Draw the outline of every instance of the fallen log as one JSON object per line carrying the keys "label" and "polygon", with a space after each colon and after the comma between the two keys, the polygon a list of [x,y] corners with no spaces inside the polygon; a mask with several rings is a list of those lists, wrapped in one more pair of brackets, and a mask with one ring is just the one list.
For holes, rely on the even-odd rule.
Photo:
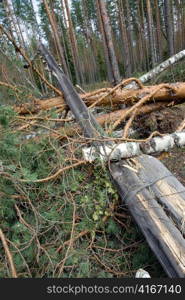
{"label": "fallen log", "polygon": [[[168,214],[171,219],[183,234],[185,233],[185,188],[169,170],[158,160],[151,156],[145,157],[147,156],[141,156],[136,159],[142,166],[140,169],[140,177],[142,181],[149,184],[152,182],[154,183],[150,187],[151,190],[155,195],[159,204],[163,207],[164,211]],[[148,168],[148,165],[150,165],[151,169]],[[159,173],[161,178],[159,181]],[[152,173],[151,171],[152,168]]]}
{"label": "fallen log", "polygon": [[[118,90],[112,95],[107,96],[100,104],[102,106],[117,106],[123,104],[127,104],[129,105],[140,100],[142,98],[152,93],[157,88],[157,84],[153,86],[146,86],[145,88],[136,90],[122,89],[124,90]],[[14,106],[14,109],[18,114],[36,113],[40,110],[48,110],[54,107],[57,108],[61,108],[65,109],[67,106],[64,101],[63,97],[57,97],[51,98],[45,100],[35,99],[33,102],[24,104],[20,106]],[[160,90],[154,95],[150,101],[160,102],[163,101],[168,103],[173,101],[179,103],[183,102],[185,98],[185,83],[174,83],[169,85],[174,91],[175,89],[175,93],[168,90],[164,88]],[[101,96],[107,93],[98,94],[88,97],[87,98],[86,94],[80,95],[81,99],[83,99],[86,105],[89,106],[97,100]]]}
{"label": "fallen log", "polygon": [[[145,182],[140,174],[141,170],[147,166],[147,170],[153,170],[156,164],[158,165],[158,160],[147,155],[143,155],[143,156],[136,158],[132,164],[129,160],[110,164],[110,171],[115,185],[116,185],[123,202],[129,209],[138,226],[139,226],[153,252],[154,252],[169,277],[174,278],[176,277],[185,278],[185,241],[181,233],[172,220],[167,215],[163,207],[158,201],[157,196],[150,190],[154,183],[159,183],[162,179],[165,183],[165,178],[171,177],[171,181],[174,185],[176,193],[178,194],[178,188],[176,191],[176,180],[173,181],[173,175],[160,163],[160,169],[162,169],[163,176],[159,173],[155,174],[155,178],[150,176]],[[182,198],[180,193],[179,196],[178,202],[174,198],[174,204],[181,204],[184,209],[184,193]],[[169,208],[170,206],[169,199],[166,199]],[[165,194],[166,189],[162,190]],[[151,178],[155,181],[150,180]]]}
{"label": "fallen log", "polygon": [[[110,163],[109,167],[111,175],[122,199],[129,208],[133,216],[146,238],[148,243],[163,267],[169,277],[185,277],[185,241],[181,233],[167,215],[163,208],[157,201],[156,197],[152,194],[149,189],[155,182],[143,182],[139,175],[140,165],[142,168],[142,162],[137,158],[132,166],[129,160],[126,161],[126,165],[124,165],[122,161]],[[93,122],[91,128],[89,123],[87,123],[88,132],[84,126],[85,122],[80,118],[87,115],[87,109],[80,98],[75,94],[72,86],[63,76],[57,68],[54,59],[50,60],[51,56],[41,44],[41,49],[52,70],[56,71],[56,77],[60,84],[60,88],[63,90],[65,99],[87,137],[97,137],[95,130],[97,130],[99,134],[99,138],[101,138],[102,131],[98,131],[99,127],[97,125],[96,120],[92,119],[92,115],[89,111],[89,118],[84,120],[86,121],[92,120]],[[98,150],[98,144],[96,144],[97,150],[99,153],[101,148],[109,147],[107,146],[102,137],[101,145]],[[151,167],[148,160],[150,156],[143,156],[142,160],[146,160],[146,165]],[[181,140],[185,139],[185,131],[182,136],[178,136],[178,143],[181,143]],[[156,180],[158,181],[164,179],[159,175]],[[104,155],[108,156],[105,149]],[[165,174],[165,177],[169,177],[169,174]],[[163,140],[164,145],[168,143]],[[106,136],[104,133],[103,135],[104,139]]]}
{"label": "fallen log", "polygon": [[[185,50],[183,50],[178,53],[172,56],[168,59],[161,63],[157,66],[145,74],[140,77],[139,76],[139,80],[143,83],[145,83],[154,78],[168,68],[174,64],[178,62],[185,57]],[[131,89],[137,86],[133,83],[130,84],[125,87]]]}
{"label": "fallen log", "polygon": [[[75,135],[79,135],[83,132],[80,126],[73,123],[71,126],[63,126],[60,122],[55,130],[55,132],[51,132],[50,135],[56,138],[63,139],[74,136]],[[116,121],[122,114],[127,112],[129,108],[125,108],[125,109],[120,110],[98,116],[97,115],[96,120],[99,124],[100,125],[104,127],[110,125],[111,123]],[[138,113],[138,116],[150,113],[157,110],[158,111],[164,108],[165,106],[164,102],[159,102],[159,103],[147,105],[142,106]],[[42,131],[37,132],[25,136],[25,139],[35,138],[35,137],[40,135],[47,134],[45,130],[42,134]],[[128,117],[130,116],[129,114]]]}
{"label": "fallen log", "polygon": [[126,142],[115,145],[106,145],[102,148],[100,145],[98,149],[92,146],[83,148],[82,153],[83,151],[83,156],[86,161],[93,162],[96,158],[102,161],[111,160],[119,160],[125,158],[129,158],[143,154],[147,154],[158,153],[164,151],[168,151],[174,147],[183,147],[185,144],[185,131],[177,132],[170,134],[165,135],[161,137],[156,137],[152,138],[148,141],[144,142]]}

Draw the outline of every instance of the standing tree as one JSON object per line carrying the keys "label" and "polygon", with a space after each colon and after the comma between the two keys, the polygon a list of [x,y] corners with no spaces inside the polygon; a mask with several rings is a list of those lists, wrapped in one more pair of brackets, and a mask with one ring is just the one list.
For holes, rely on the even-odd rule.
{"label": "standing tree", "polygon": [[151,58],[151,67],[153,68],[155,65],[157,61],[156,50],[155,38],[154,31],[154,27],[152,11],[151,4],[150,0],[147,0],[146,2],[147,8],[147,12],[148,28],[148,32],[149,46]]}
{"label": "standing tree", "polygon": [[69,73],[66,62],[64,54],[64,50],[61,43],[59,35],[57,28],[57,25],[54,18],[53,17],[48,4],[47,1],[48,0],[43,0],[43,1],[46,11],[49,21],[51,25],[52,30],[54,38],[56,49],[58,53],[60,59],[60,63],[61,63],[64,70],[64,72],[69,78]]}
{"label": "standing tree", "polygon": [[123,9],[123,4],[122,0],[118,0],[118,11],[120,27],[121,36],[122,46],[124,54],[124,65],[125,73],[126,77],[130,77],[132,73],[132,66],[130,54],[129,43],[128,36],[127,32],[126,27],[125,15]]}
{"label": "standing tree", "polygon": [[84,81],[82,72],[81,67],[80,59],[79,58],[78,47],[76,38],[74,30],[72,21],[69,7],[68,2],[68,0],[64,0],[64,3],[67,16],[67,23],[68,27],[69,35],[70,40],[69,41],[71,45],[71,51],[73,59],[75,73],[77,82],[79,83],[83,83]]}
{"label": "standing tree", "polygon": [[168,46],[169,56],[172,56],[174,53],[174,31],[173,24],[172,7],[172,1],[170,0],[165,0],[164,3],[164,9],[165,25],[166,29],[167,39]]}
{"label": "standing tree", "polygon": [[98,13],[99,13],[100,23],[101,34],[102,34],[104,44],[104,48],[106,59],[107,66],[109,77],[111,80],[113,84],[117,84],[120,80],[120,75],[117,60],[115,53],[112,37],[110,22],[109,17],[107,12],[105,0],[96,0]]}

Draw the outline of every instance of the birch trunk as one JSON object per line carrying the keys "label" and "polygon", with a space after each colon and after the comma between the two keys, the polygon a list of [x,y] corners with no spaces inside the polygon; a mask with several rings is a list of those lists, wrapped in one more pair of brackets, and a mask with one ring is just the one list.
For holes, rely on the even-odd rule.
{"label": "birch trunk", "polygon": [[[185,50],[183,50],[178,53],[174,55],[157,66],[150,71],[140,77],[139,76],[139,80],[143,83],[145,83],[154,78],[159,74],[165,70],[169,67],[176,63],[185,57]],[[124,87],[127,88],[131,89],[135,87],[137,85],[133,84],[130,84]]]}
{"label": "birch trunk", "polygon": [[113,160],[119,160],[123,158],[129,158],[143,154],[150,154],[157,153],[163,151],[167,151],[171,150],[175,146],[179,147],[183,147],[185,144],[185,131],[180,132],[176,132],[171,134],[164,135],[163,137],[155,137],[147,142],[126,142],[118,144],[101,146],[99,148],[91,147],[86,147],[82,149],[84,160],[91,162],[98,158],[102,161]]}

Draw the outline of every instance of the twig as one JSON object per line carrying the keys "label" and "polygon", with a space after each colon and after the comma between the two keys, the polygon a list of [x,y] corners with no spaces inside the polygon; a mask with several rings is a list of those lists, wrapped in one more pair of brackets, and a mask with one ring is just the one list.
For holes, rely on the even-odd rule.
{"label": "twig", "polygon": [[122,86],[127,84],[133,81],[134,81],[138,84],[139,88],[144,88],[144,86],[139,79],[135,78],[131,78],[124,80],[116,86],[110,90],[107,94],[102,96],[101,98],[96,100],[93,104],[88,107],[91,108],[97,105],[98,103],[99,105],[102,101],[103,100],[107,97],[113,93],[119,88]]}
{"label": "twig", "polygon": [[180,124],[176,130],[177,131],[182,131],[185,127],[185,118]]}
{"label": "twig", "polygon": [[9,249],[5,236],[0,227],[0,238],[2,242],[7,258],[9,263],[12,275],[12,278],[16,278],[18,277],[17,274],[15,266],[13,260],[12,255]]}
{"label": "twig", "polygon": [[121,275],[125,275],[124,276],[129,272],[118,272],[112,269],[100,260],[100,258],[96,255],[94,251],[93,250],[93,255],[94,257],[105,269],[107,271],[110,273],[112,273],[117,276]]}
{"label": "twig", "polygon": [[15,181],[27,183],[40,183],[47,182],[51,180],[56,178],[64,172],[70,169],[78,166],[83,164],[87,164],[88,163],[84,160],[82,161],[78,161],[78,162],[73,164],[60,169],[54,174],[45,178],[36,180],[32,180],[20,179],[15,178],[10,174],[6,172],[0,172],[0,174],[15,180]]}
{"label": "twig", "polygon": [[151,99],[157,92],[163,88],[166,88],[173,91],[175,93],[176,91],[177,90],[168,84],[162,84],[158,86],[157,86],[155,90],[148,95],[147,95],[144,97],[138,102],[134,105],[128,110],[125,112],[123,112],[123,116],[122,114],[119,119],[114,123],[110,131],[108,132],[110,133],[123,121],[124,121],[127,116],[131,114],[131,113],[137,109],[139,109],[143,104]]}
{"label": "twig", "polygon": [[132,114],[130,118],[127,122],[125,126],[123,134],[123,138],[127,138],[129,129],[130,128],[133,121],[137,113],[137,109],[135,109]]}
{"label": "twig", "polygon": [[80,86],[76,84],[76,87],[82,94],[86,94],[85,90],[83,90]]}
{"label": "twig", "polygon": [[30,67],[32,68],[47,86],[54,91],[59,95],[61,96],[62,94],[62,92],[51,84],[50,83],[40,72],[34,65],[32,61],[28,58],[22,47],[18,47],[15,40],[14,40],[9,32],[5,30],[3,26],[0,23],[0,29],[7,37],[12,43],[16,50],[17,51],[20,53],[27,62]]}
{"label": "twig", "polygon": [[0,81],[0,86],[4,86],[18,92],[20,92],[20,91],[17,87],[12,85],[5,82]]}
{"label": "twig", "polygon": [[63,119],[49,118],[47,117],[43,118],[45,117],[31,116],[29,117],[17,116],[18,119],[29,120],[41,120],[45,121],[60,122],[69,122],[73,120],[73,118]]}
{"label": "twig", "polygon": [[[86,230],[81,232],[75,237],[74,236],[72,243],[73,241],[73,243],[81,237],[86,235],[91,232],[88,230]],[[69,240],[64,242],[63,245],[62,245],[59,247],[58,248],[56,251],[58,253],[62,250],[64,246],[69,245],[69,244],[71,240],[70,238]]]}
{"label": "twig", "polygon": [[74,197],[71,197],[73,205],[73,218],[71,231],[69,243],[68,247],[66,251],[64,259],[63,258],[62,262],[59,263],[59,265],[62,264],[59,271],[58,277],[60,277],[60,276],[63,272],[64,266],[65,268],[65,263],[68,257],[68,254],[73,244],[73,238],[75,225],[76,209],[76,204],[73,198]]}

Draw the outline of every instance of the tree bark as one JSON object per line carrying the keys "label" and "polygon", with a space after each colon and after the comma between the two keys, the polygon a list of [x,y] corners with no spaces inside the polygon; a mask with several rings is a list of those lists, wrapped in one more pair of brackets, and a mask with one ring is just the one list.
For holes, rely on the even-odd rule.
{"label": "tree bark", "polygon": [[[109,106],[116,107],[121,104],[131,104],[135,103],[148,94],[152,93],[157,87],[157,86],[148,86],[142,89],[133,90],[129,89],[126,89],[115,91],[113,95],[106,96],[108,94],[103,92],[99,94],[92,96],[88,94],[81,94],[80,96],[83,100],[88,106],[94,103],[98,99],[103,96],[105,97],[99,105],[100,106]],[[66,105],[62,96],[58,97],[50,98],[45,100],[35,99],[33,103],[26,103],[19,106],[15,106],[15,110],[20,114],[36,113],[40,110],[48,110],[54,107],[59,108],[63,107],[65,110]],[[170,89],[168,91],[164,88],[158,91],[152,98],[149,102],[164,102],[164,105],[171,103],[174,104],[183,103],[185,96],[185,83],[176,83],[171,85],[172,90],[175,88],[176,93],[174,94],[170,92]],[[169,86],[170,87],[170,83]]]}
{"label": "tree bark", "polygon": [[[137,158],[132,162],[128,160],[115,163],[111,163],[109,168],[115,185],[116,186],[124,204],[128,207],[137,224],[144,235],[149,245],[169,277],[174,278],[184,278],[185,274],[185,241],[180,231],[168,215],[163,207],[155,194],[151,193],[151,188],[155,183],[158,184],[162,181],[169,186],[177,182],[171,173],[156,159],[144,155]],[[147,172],[149,167],[154,171],[156,176],[154,181],[150,180],[155,176],[147,178],[145,182],[141,175],[141,170],[147,168]],[[174,198],[174,206],[180,203],[184,209],[185,192],[182,197],[179,193],[179,199]],[[161,171],[156,174],[156,164],[160,164],[160,169],[164,175],[162,178]],[[173,190],[178,194],[179,192],[178,188],[175,184]],[[165,177],[166,179],[171,176],[171,182],[166,182]],[[171,209],[169,201],[167,199],[168,208]],[[168,189],[163,189],[162,192],[166,193]]]}
{"label": "tree bark", "polygon": [[100,14],[104,31],[105,35],[105,40],[110,63],[113,76],[113,80],[114,80],[113,84],[117,84],[120,80],[120,75],[117,60],[113,44],[111,29],[109,17],[107,12],[105,0],[97,0],[97,2],[99,6]]}
{"label": "tree bark", "polygon": [[172,9],[172,5],[171,0],[165,0],[164,3],[164,12],[165,22],[167,38],[168,46],[169,55],[172,56],[174,53],[174,35],[173,22]]}
{"label": "tree bark", "polygon": [[178,132],[172,134],[168,134],[162,137],[155,137],[151,139],[147,142],[127,142],[121,143],[117,145],[100,146],[99,148],[89,147],[83,148],[83,153],[84,159],[90,162],[94,161],[97,158],[101,160],[101,161],[112,160],[112,161],[117,160],[134,157],[143,154],[151,154],[170,150],[175,146],[179,147],[183,147],[185,144],[185,132],[184,131]]}
{"label": "tree bark", "polygon": [[[159,74],[165,70],[170,66],[171,66],[185,57],[185,50],[183,50],[178,53],[174,55],[157,66],[151,70],[147,73],[138,78],[143,83],[145,83],[154,78]],[[133,88],[135,86],[135,82],[134,84],[130,84],[125,87],[126,88]]]}
{"label": "tree bark", "polygon": [[99,29],[101,34],[103,45],[104,52],[106,65],[107,71],[108,81],[111,83],[115,82],[114,81],[114,77],[110,61],[108,50],[107,46],[106,41],[105,33],[101,16],[100,5],[99,7],[99,2],[100,1],[96,0],[96,4],[97,14],[99,22]]}
{"label": "tree bark", "polygon": [[53,19],[48,5],[47,0],[43,0],[44,5],[50,22],[55,39],[56,43],[59,53],[62,66],[66,75],[69,77],[69,74],[66,62],[64,55],[64,51],[61,44],[58,32],[56,26],[56,25]]}
{"label": "tree bark", "polygon": [[125,69],[125,73],[126,77],[131,77],[132,69],[130,53],[129,44],[126,27],[125,18],[123,8],[122,0],[119,0],[118,3],[118,7],[119,13],[118,11],[119,16],[119,20],[121,33],[122,43],[123,51],[124,63]]}
{"label": "tree bark", "polygon": [[157,46],[156,44],[157,60],[159,62],[161,62],[162,58],[162,40],[161,27],[160,16],[160,12],[158,4],[158,0],[155,0],[155,7],[156,23],[156,38]]}
{"label": "tree bark", "polygon": [[77,42],[74,30],[73,25],[69,8],[68,1],[69,0],[64,0],[65,7],[67,15],[68,21],[68,27],[70,40],[71,46],[71,50],[73,59],[74,67],[77,83],[82,84],[84,83],[83,75],[82,72],[81,67],[78,50]]}
{"label": "tree bark", "polygon": [[147,11],[148,27],[148,36],[150,49],[151,61],[151,67],[153,68],[155,65],[157,61],[156,56],[156,49],[154,33],[154,28],[152,12],[150,0],[147,0],[146,3],[147,7]]}

